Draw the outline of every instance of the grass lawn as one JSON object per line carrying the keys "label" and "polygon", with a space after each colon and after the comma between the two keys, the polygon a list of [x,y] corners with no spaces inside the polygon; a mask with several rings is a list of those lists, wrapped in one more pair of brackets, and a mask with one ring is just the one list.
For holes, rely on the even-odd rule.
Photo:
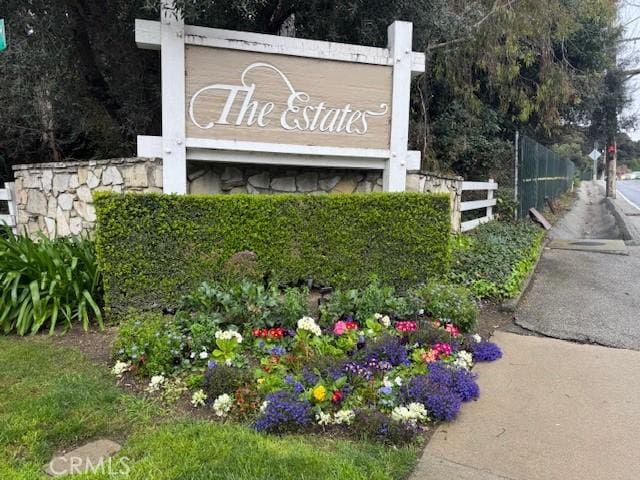
{"label": "grass lawn", "polygon": [[[73,477],[80,479],[184,480],[215,479],[233,480],[376,479],[401,479],[406,477],[416,462],[417,450],[413,448],[395,449],[363,442],[355,442],[310,436],[275,437],[256,434],[246,427],[232,424],[226,425],[181,418],[154,403],[120,391],[105,366],[96,366],[76,350],[55,346],[45,337],[28,338],[0,337],[0,479],[25,480],[49,478],[41,470],[55,452],[74,447],[92,439],[107,438],[122,442],[124,447],[120,454],[121,464],[116,463],[112,473],[105,472]],[[125,470],[116,467],[122,464],[127,465]]]}

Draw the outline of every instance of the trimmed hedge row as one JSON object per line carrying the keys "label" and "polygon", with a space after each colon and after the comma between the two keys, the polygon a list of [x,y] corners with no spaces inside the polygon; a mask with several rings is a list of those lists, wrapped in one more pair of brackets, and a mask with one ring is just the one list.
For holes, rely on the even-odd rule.
{"label": "trimmed hedge row", "polygon": [[104,275],[106,311],[116,316],[130,308],[145,309],[154,306],[173,306],[183,294],[191,292],[203,281],[216,279],[226,261],[235,253],[248,250],[256,253],[261,271],[269,272],[270,278],[282,284],[294,283],[312,277],[315,284],[339,287],[364,287],[374,275],[384,284],[404,287],[446,273],[450,262],[449,242],[450,228],[449,196],[440,194],[385,193],[306,196],[302,195],[193,195],[125,194],[98,193],[95,197],[97,216],[97,252]]}

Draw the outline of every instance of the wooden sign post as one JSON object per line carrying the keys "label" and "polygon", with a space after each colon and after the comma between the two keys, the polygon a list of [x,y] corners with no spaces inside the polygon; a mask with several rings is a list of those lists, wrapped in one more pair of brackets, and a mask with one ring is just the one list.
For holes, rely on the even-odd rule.
{"label": "wooden sign post", "polygon": [[165,193],[187,193],[187,160],[233,163],[285,165],[372,170],[383,170],[383,190],[388,191],[405,191],[407,170],[417,170],[420,166],[420,152],[407,151],[411,76],[424,71],[424,54],[412,52],[412,23],[396,22],[390,26],[388,48],[378,48],[215,29],[185,25],[172,0],[163,0],[160,22],[136,20],[136,42],[140,48],[159,49],[161,53],[162,83],[162,137],[138,136],[138,156],[163,157],[163,183]]}

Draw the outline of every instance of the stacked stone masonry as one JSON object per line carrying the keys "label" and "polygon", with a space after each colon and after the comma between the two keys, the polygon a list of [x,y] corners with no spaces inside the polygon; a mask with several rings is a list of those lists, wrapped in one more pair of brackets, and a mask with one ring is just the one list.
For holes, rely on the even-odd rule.
{"label": "stacked stone masonry", "polygon": [[76,161],[23,165],[14,166],[18,231],[33,235],[41,232],[50,237],[76,235],[92,232],[95,226],[96,215],[92,200],[93,192],[110,191],[119,193],[134,192],[162,192],[162,163],[160,159],[127,158],[91,161]]}
{"label": "stacked stone masonry", "polygon": [[[95,212],[92,200],[93,192],[108,191],[120,193],[137,192],[141,193],[162,192],[162,159],[124,158],[104,160],[20,165],[14,167],[17,207],[17,220],[19,232],[25,231],[31,235],[41,232],[51,237],[91,233],[95,226]],[[261,194],[290,193],[316,194],[333,193],[365,193],[382,191],[382,171],[328,169],[304,167],[299,168],[228,164],[190,163],[188,170],[189,190],[190,194],[234,194],[238,193]],[[452,201],[452,223],[454,231],[459,231],[462,179],[413,171],[407,178],[407,191],[450,193]]]}

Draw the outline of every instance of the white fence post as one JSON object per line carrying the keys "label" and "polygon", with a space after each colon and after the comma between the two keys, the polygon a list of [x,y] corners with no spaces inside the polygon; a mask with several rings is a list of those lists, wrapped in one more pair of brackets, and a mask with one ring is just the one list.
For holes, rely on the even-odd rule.
{"label": "white fence post", "polygon": [[163,192],[185,194],[187,189],[185,103],[185,52],[184,23],[181,12],[176,7],[175,0],[163,0],[161,7],[161,75],[162,101],[162,147],[163,169]]}
{"label": "white fence post", "polygon": [[410,103],[410,90],[412,70],[412,43],[413,25],[409,22],[395,21],[388,29],[388,45],[391,56],[394,60],[393,69],[390,152],[391,157],[386,161],[383,176],[383,189],[390,192],[405,191],[406,187],[406,177],[408,154],[409,115]]}
{"label": "white fence post", "polygon": [[4,189],[0,189],[0,201],[6,201],[8,205],[8,215],[0,215],[0,224],[5,224],[11,227],[13,232],[17,234],[17,219],[15,189],[15,184],[6,182]]}
{"label": "white fence post", "polygon": [[[489,221],[493,220],[493,205],[495,205],[495,201],[492,205],[491,203],[487,208],[487,216],[489,219]],[[487,191],[487,200],[490,201],[494,199],[494,190],[490,188]],[[489,179],[488,183],[490,184],[494,184],[495,183],[493,179]]]}

